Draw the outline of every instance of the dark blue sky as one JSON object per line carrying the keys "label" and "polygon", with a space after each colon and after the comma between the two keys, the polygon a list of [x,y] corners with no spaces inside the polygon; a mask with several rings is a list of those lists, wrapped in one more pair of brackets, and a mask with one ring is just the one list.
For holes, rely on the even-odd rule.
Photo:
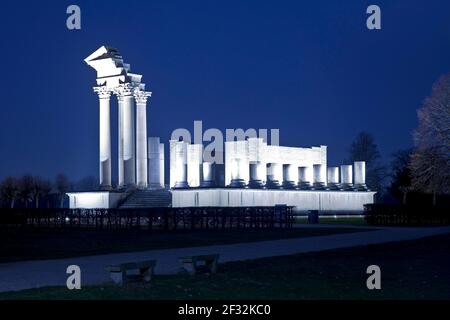
{"label": "dark blue sky", "polygon": [[[60,171],[75,179],[98,173],[98,99],[91,89],[95,82],[95,73],[82,60],[100,46],[106,44],[118,48],[134,72],[143,74],[149,90],[153,92],[148,111],[149,135],[159,135],[166,143],[173,129],[183,127],[192,130],[193,120],[203,120],[205,128],[280,128],[281,144],[291,146],[329,145],[329,163],[338,164],[345,158],[349,144],[359,131],[365,130],[373,134],[385,158],[397,149],[411,146],[411,132],[416,125],[416,111],[438,77],[450,71],[450,1],[338,1],[108,1],[14,1],[2,2],[1,17],[2,68],[0,122],[0,177],[30,173],[52,178]],[[382,31],[366,30],[366,9],[369,4],[378,4],[382,10]],[[72,3],[80,6],[82,13],[82,31],[66,30],[66,7]]]}

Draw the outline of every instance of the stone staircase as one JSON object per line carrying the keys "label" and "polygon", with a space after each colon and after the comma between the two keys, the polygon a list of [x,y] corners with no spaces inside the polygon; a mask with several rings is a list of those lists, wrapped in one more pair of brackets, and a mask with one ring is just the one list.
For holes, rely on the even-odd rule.
{"label": "stone staircase", "polygon": [[145,190],[137,190],[130,194],[118,208],[124,209],[131,208],[141,208],[164,207],[170,207],[172,202],[172,197],[171,192],[167,189],[149,189]]}

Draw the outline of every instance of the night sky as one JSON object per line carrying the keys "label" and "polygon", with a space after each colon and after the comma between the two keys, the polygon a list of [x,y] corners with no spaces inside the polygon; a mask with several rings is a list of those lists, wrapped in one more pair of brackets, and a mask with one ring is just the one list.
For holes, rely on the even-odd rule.
{"label": "night sky", "polygon": [[[411,132],[416,125],[416,110],[430,92],[433,82],[450,70],[450,1],[414,1],[410,0],[380,1],[179,1],[71,1],[9,1],[1,3],[2,76],[0,80],[1,96],[0,121],[0,178],[27,173],[53,178],[59,172],[66,173],[72,180],[98,174],[98,99],[91,89],[95,84],[95,72],[82,60],[103,44],[118,48],[134,72],[144,75],[143,80],[153,93],[148,110],[149,136],[161,136],[166,145],[166,165],[168,160],[167,143],[172,131],[177,128],[193,129],[193,120],[203,120],[204,128],[280,128],[280,145],[297,146],[328,145],[329,164],[338,165],[345,159],[349,145],[358,132],[364,130],[373,134],[385,159],[394,151],[412,146]],[[366,27],[366,7],[371,4],[380,5],[382,12],[382,31],[369,31]],[[81,31],[71,31],[66,28],[66,9],[71,3],[81,6]],[[114,103],[112,110],[113,148],[113,169],[117,163],[116,137],[117,109]]]}

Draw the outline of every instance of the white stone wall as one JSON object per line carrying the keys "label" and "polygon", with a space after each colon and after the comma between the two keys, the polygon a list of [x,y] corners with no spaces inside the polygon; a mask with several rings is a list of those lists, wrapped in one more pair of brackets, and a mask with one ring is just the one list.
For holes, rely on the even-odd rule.
{"label": "white stone wall", "polygon": [[277,204],[285,204],[289,206],[294,206],[296,210],[300,211],[313,210],[327,211],[362,212],[364,204],[373,203],[375,192],[357,192],[335,191],[310,191],[288,190],[267,190],[245,189],[207,189],[203,190],[172,190],[172,207],[191,207],[204,206],[227,207],[273,206]]}
{"label": "white stone wall", "polygon": [[100,209],[117,208],[118,202],[126,196],[126,193],[110,192],[75,192],[66,194],[69,196],[69,208],[74,209]]}
{"label": "white stone wall", "polygon": [[325,146],[306,148],[299,148],[267,145],[262,138],[250,138],[245,141],[233,141],[225,142],[225,185],[229,185],[233,177],[233,172],[236,172],[236,166],[239,165],[239,171],[246,183],[249,183],[249,164],[261,163],[266,164],[276,164],[268,166],[267,174],[282,183],[283,179],[282,165],[290,165],[288,175],[298,181],[298,167],[307,167],[308,176],[311,175],[309,181],[312,182],[312,178],[313,165],[321,165],[321,179],[326,183],[327,153],[327,147]]}

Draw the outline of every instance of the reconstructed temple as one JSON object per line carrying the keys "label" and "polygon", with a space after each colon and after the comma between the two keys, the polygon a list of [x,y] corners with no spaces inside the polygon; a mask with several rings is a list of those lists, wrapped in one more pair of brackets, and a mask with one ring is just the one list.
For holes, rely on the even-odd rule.
{"label": "reconstructed temple", "polygon": [[[238,141],[225,141],[225,164],[217,164],[211,161],[205,161],[203,144],[192,144],[185,141],[170,140],[170,179],[168,188],[165,187],[164,170],[164,145],[158,137],[147,137],[147,113],[146,106],[151,93],[146,90],[140,74],[132,73],[129,64],[125,63],[119,52],[114,48],[102,46],[84,60],[97,72],[95,91],[99,99],[99,181],[102,191],[68,193],[71,208],[155,207],[164,202],[154,200],[165,188],[170,200],[165,205],[176,207],[241,207],[287,205],[293,206],[298,210],[317,210],[335,212],[362,212],[364,204],[373,203],[375,192],[367,189],[365,182],[365,162],[360,161],[335,167],[327,167],[327,146],[300,148],[270,145],[262,138],[252,137]],[[116,97],[118,112],[117,186],[112,185],[110,104],[112,95]],[[132,201],[127,201],[131,195]]]}

